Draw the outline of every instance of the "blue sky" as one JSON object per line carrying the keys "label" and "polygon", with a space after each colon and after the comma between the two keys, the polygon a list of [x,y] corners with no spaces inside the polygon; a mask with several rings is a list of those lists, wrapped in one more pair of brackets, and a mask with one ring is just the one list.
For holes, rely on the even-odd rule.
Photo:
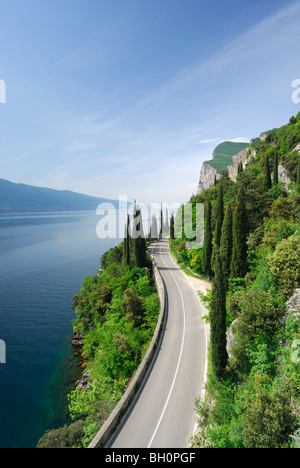
{"label": "blue sky", "polygon": [[109,0],[0,0],[0,78],[6,83],[6,104],[0,104],[0,177],[13,181],[58,189],[68,189],[92,195],[116,199],[121,194],[145,203],[158,202],[174,203],[187,201],[196,190],[202,162],[210,158],[215,145],[225,140],[248,141],[265,130],[283,125],[300,110],[300,106],[292,101],[292,82],[300,77],[299,45],[300,41],[300,1],[274,0]]}

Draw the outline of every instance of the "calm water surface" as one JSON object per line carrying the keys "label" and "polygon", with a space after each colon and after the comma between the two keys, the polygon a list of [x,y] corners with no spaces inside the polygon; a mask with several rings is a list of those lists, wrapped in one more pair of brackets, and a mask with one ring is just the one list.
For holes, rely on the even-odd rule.
{"label": "calm water surface", "polygon": [[73,380],[76,376],[74,359],[69,358],[73,353],[70,343],[74,313],[71,308],[72,300],[86,276],[95,274],[100,265],[99,260],[105,251],[119,243],[116,239],[99,239],[96,234],[96,226],[99,219],[94,212],[77,213],[10,215],[0,215],[0,340],[4,340],[6,345],[6,364],[0,364],[0,448],[28,448],[35,447],[39,439],[47,429],[61,425],[64,421],[62,412],[63,394],[66,390],[66,384],[73,384]]}

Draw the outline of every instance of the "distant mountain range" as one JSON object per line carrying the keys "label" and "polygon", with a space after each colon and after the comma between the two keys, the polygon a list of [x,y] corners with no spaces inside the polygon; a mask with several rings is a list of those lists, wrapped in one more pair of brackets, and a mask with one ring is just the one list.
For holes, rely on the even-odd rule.
{"label": "distant mountain range", "polygon": [[74,211],[82,211],[95,210],[100,203],[111,203],[117,208],[120,201],[101,198],[93,197],[66,190],[62,191],[46,188],[37,187],[23,184],[19,184],[8,181],[4,179],[0,179],[0,213],[24,213],[41,212]]}

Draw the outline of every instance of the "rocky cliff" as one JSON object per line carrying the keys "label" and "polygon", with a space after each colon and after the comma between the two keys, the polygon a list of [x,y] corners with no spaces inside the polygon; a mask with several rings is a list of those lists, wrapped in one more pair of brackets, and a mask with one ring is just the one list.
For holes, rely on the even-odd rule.
{"label": "rocky cliff", "polygon": [[204,190],[214,185],[215,181],[215,180],[219,180],[222,176],[216,169],[211,166],[210,166],[208,162],[204,163],[203,163],[200,174],[200,178],[199,180],[197,193],[199,194]]}
{"label": "rocky cliff", "polygon": [[232,165],[228,166],[227,171],[228,169],[228,174],[229,178],[235,182],[236,182],[236,179],[238,172],[239,165],[242,164],[243,170],[247,167],[256,154],[256,150],[252,149],[251,151],[249,147],[247,147],[239,153],[237,155],[233,156],[233,161]]}
{"label": "rocky cliff", "polygon": [[[236,178],[238,173],[239,166],[241,163],[244,170],[256,156],[256,150],[248,146],[232,157],[232,164],[227,166],[228,177],[233,181],[236,182]],[[213,164],[215,152],[214,151],[212,161],[204,162],[201,169],[200,176],[197,193],[200,194],[204,190],[214,185],[215,180],[219,180],[222,176],[222,172],[211,166],[210,163]],[[278,177],[279,181],[283,183],[287,191],[288,187],[291,182],[291,180],[285,167],[281,164],[279,164],[278,169]],[[300,155],[300,144],[298,144],[293,151],[297,151]],[[261,141],[265,141],[265,134],[261,134],[260,139]]]}
{"label": "rocky cliff", "polygon": [[[215,181],[221,178],[225,169],[227,168],[228,174],[231,179],[235,181],[236,176],[238,171],[238,167],[241,161],[243,163],[243,167],[245,167],[249,146],[244,143],[224,142],[214,150],[211,161],[204,162],[201,169],[197,193],[199,194],[204,190],[214,185]],[[232,166],[227,164],[232,161]],[[241,152],[241,148],[243,148]]]}

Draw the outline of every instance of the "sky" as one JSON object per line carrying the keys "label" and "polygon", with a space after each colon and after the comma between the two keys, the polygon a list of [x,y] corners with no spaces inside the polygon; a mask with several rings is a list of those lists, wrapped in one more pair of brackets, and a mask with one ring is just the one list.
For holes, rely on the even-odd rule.
{"label": "sky", "polygon": [[66,189],[94,196],[116,199],[123,194],[142,203],[180,203],[188,201],[197,188],[202,162],[210,159],[214,148],[224,140],[249,141],[269,129],[281,126],[300,111],[300,104],[292,100],[292,83],[300,78],[300,1],[272,0],[0,0],[0,177],[15,182],[62,190]]}

